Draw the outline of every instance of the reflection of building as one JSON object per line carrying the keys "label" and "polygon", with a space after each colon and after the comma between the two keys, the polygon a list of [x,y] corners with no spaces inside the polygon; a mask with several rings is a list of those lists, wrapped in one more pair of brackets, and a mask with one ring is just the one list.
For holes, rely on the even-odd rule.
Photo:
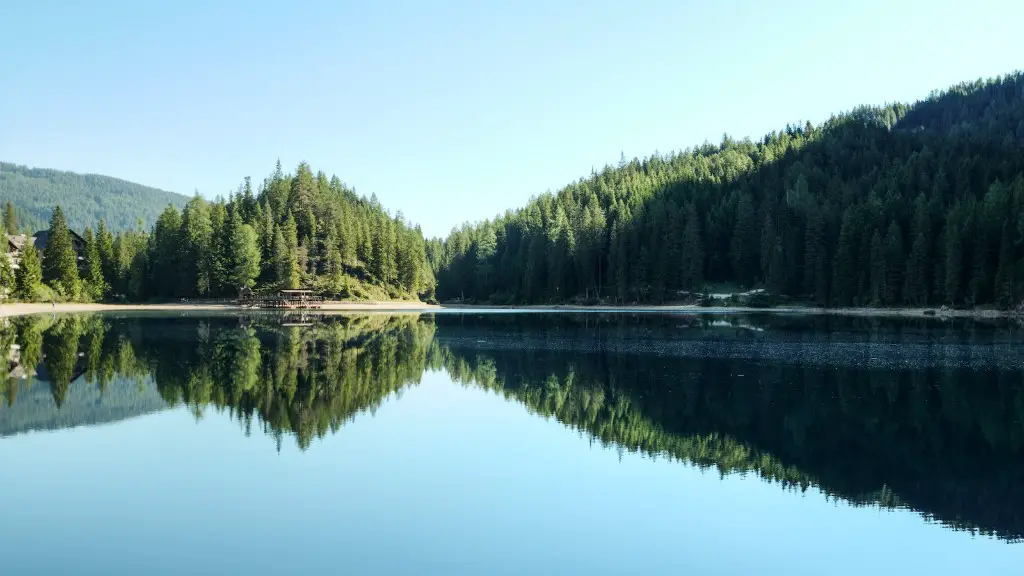
{"label": "reflection of building", "polygon": [[[26,247],[31,244],[39,253],[41,258],[48,243],[50,234],[48,230],[42,230],[37,232],[31,237],[23,234],[19,235],[6,235],[7,243],[7,256],[11,261],[12,267],[17,269],[20,263],[21,256]],[[86,248],[84,239],[72,230],[69,230],[72,244],[72,248],[79,263],[83,262]]]}
{"label": "reflection of building", "polygon": [[5,375],[8,379],[14,379],[18,380],[27,378],[36,374],[34,367],[27,367],[21,364],[21,350],[19,344],[12,343],[10,348],[6,353],[3,364],[6,368]]}

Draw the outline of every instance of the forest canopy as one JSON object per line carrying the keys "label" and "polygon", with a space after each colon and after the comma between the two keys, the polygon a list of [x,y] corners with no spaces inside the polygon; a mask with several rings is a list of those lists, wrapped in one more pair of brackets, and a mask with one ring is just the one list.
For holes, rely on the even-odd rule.
{"label": "forest canopy", "polygon": [[20,165],[0,162],[0,203],[10,201],[19,208],[21,224],[20,231],[29,234],[46,228],[54,207],[60,204],[72,229],[80,231],[87,227],[94,227],[101,217],[111,229],[116,231],[136,228],[139,219],[146,230],[153,225],[161,211],[169,204],[181,209],[189,198],[185,196],[107,176],[77,173],[48,169],[32,168]]}
{"label": "forest canopy", "polygon": [[[140,226],[115,233],[102,219],[82,233],[86,245],[77,268],[62,209],[55,208],[50,226],[50,238],[62,240],[44,253],[43,298],[51,294],[66,300],[130,299],[136,301],[237,296],[241,288],[280,289],[307,287],[333,297],[345,299],[430,299],[435,281],[426,260],[425,243],[420,228],[407,223],[401,215],[391,216],[375,198],[359,197],[336,177],[328,178],[323,172],[315,173],[303,162],[292,175],[283,173],[279,162],[275,171],[254,189],[249,177],[226,199],[206,200],[197,195],[180,208],[167,204],[149,231]],[[25,299],[40,299],[39,278],[24,288],[16,280],[14,293]]]}
{"label": "forest canopy", "polygon": [[[708,291],[764,290],[769,303],[790,299],[822,306],[1020,306],[1024,298],[1024,75],[1020,73],[960,84],[915,103],[856,108],[819,124],[789,125],[758,140],[723,138],[721,142],[643,159],[625,159],[493,219],[456,228],[447,238],[425,240],[419,227],[387,212],[374,198],[361,197],[339,181],[300,163],[294,174],[284,174],[280,167],[255,187],[249,178],[225,200],[188,199],[117,180],[0,164],[0,195],[8,195],[22,214],[5,220],[5,227],[26,229],[41,214],[39,206],[61,203],[67,225],[82,232],[88,246],[80,268],[81,293],[75,294],[73,272],[65,269],[62,297],[104,299],[120,296],[136,300],[230,296],[246,285],[258,289],[308,287],[339,298],[416,298],[504,304],[705,302]],[[82,204],[87,183],[98,206]],[[15,288],[27,298],[36,293],[15,280]],[[0,282],[13,283],[0,269]]]}
{"label": "forest canopy", "polygon": [[730,139],[666,155],[622,161],[493,219],[454,230],[446,239],[429,242],[428,253],[438,281],[437,298],[499,303],[612,302],[618,303],[678,301],[713,286],[762,287],[772,294],[800,298],[825,306],[909,305],[1016,305],[1024,296],[1024,77],[1018,72],[1004,77],[960,84],[917,103],[858,108],[818,124],[790,125],[757,141]]}

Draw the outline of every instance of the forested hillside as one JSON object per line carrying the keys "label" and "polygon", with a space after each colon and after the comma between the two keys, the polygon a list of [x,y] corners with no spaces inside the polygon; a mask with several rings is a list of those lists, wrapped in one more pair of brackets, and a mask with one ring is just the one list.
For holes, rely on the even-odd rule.
{"label": "forested hillside", "polygon": [[230,197],[208,201],[196,195],[181,209],[166,205],[150,231],[136,228],[114,233],[101,218],[83,231],[86,248],[81,264],[76,266],[68,224],[58,205],[49,223],[50,239],[41,257],[28,249],[16,274],[0,273],[0,287],[8,287],[15,296],[26,300],[98,300],[127,298],[136,301],[204,297],[237,297],[241,288],[266,289],[311,288],[328,297],[351,299],[433,298],[434,279],[426,258],[425,243],[420,228],[407,224],[401,214],[392,217],[374,198],[359,197],[336,177],[329,178],[322,172],[316,174],[303,162],[293,175],[283,173],[280,165],[255,191],[249,178]]}
{"label": "forested hillside", "polygon": [[673,301],[717,283],[766,288],[771,294],[805,298],[820,305],[1014,305],[1024,298],[1024,75],[1015,73],[1002,78],[960,84],[917,103],[858,108],[819,125],[788,126],[757,141],[729,139],[668,155],[621,162],[494,219],[455,230],[447,239],[430,241],[427,251],[438,280],[438,298],[517,303],[536,303],[580,300],[628,303]]}
{"label": "forested hillside", "polygon": [[142,219],[144,228],[148,229],[167,205],[183,207],[188,198],[182,195],[144,186],[112,177],[35,168],[0,162],[0,203],[10,201],[19,209],[20,230],[29,233],[46,228],[54,206],[61,205],[71,228],[78,231],[95,224],[101,217],[114,231],[135,228],[137,219]]}

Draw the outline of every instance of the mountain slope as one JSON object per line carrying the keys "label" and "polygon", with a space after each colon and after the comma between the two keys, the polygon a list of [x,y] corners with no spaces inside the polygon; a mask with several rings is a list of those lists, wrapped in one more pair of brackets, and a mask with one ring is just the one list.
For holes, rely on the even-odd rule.
{"label": "mountain slope", "polygon": [[164,208],[171,204],[181,209],[189,199],[185,196],[106,176],[35,168],[0,162],[0,202],[12,201],[18,211],[20,228],[26,232],[32,232],[46,227],[53,207],[58,204],[62,207],[72,229],[80,231],[87,226],[95,227],[98,220],[102,217],[113,231],[135,228],[137,218],[142,220],[145,229],[149,229]]}
{"label": "mountain slope", "polygon": [[1024,77],[1019,72],[1001,78],[961,84],[916,103],[857,108],[818,125],[788,126],[757,141],[728,139],[664,156],[621,162],[490,221],[461,228],[443,241],[432,241],[428,253],[436,274],[438,298],[517,303],[536,303],[594,299],[619,302],[665,302],[718,284],[765,287],[771,294],[801,297],[826,306],[1016,305],[1024,297]]}

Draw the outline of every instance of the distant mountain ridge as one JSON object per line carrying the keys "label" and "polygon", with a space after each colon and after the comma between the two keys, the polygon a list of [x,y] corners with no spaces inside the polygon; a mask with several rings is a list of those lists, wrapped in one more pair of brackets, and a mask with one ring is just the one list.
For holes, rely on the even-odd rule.
{"label": "distant mountain ridge", "polygon": [[53,206],[58,205],[62,207],[72,229],[80,232],[87,226],[94,227],[100,218],[104,219],[108,227],[115,231],[135,228],[138,218],[142,221],[144,228],[149,230],[163,209],[170,205],[182,208],[189,198],[181,194],[166,191],[108,176],[78,173],[0,162],[0,202],[12,201],[17,209],[21,231],[30,233],[47,227]]}

